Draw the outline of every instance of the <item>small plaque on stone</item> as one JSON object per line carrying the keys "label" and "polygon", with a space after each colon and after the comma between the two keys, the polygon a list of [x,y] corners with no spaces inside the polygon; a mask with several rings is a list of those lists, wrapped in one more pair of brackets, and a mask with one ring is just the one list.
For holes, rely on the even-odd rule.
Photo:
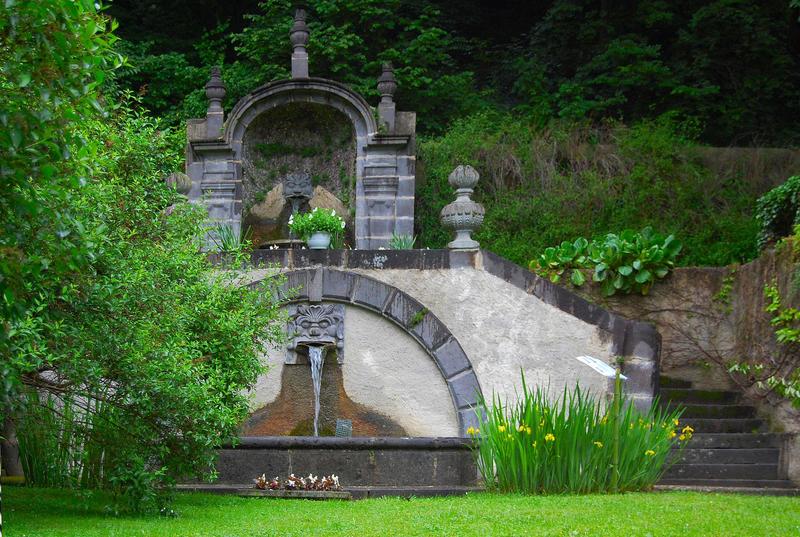
{"label": "small plaque on stone", "polygon": [[346,419],[336,419],[336,428],[335,437],[352,437],[352,420]]}

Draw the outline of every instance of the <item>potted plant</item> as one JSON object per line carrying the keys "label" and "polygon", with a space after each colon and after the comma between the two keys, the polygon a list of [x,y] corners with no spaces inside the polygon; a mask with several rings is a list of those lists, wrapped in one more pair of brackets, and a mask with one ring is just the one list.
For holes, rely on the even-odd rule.
{"label": "potted plant", "polygon": [[305,241],[310,249],[327,249],[330,245],[332,237],[337,236],[342,232],[345,226],[344,220],[336,214],[335,210],[320,208],[314,208],[311,212],[289,216],[289,228],[296,236]]}

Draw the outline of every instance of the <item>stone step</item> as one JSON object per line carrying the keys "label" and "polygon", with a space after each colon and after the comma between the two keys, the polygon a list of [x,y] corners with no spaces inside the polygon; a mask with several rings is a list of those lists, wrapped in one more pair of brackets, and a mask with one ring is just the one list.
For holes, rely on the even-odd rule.
{"label": "stone step", "polygon": [[[680,464],[778,464],[779,460],[780,450],[775,448],[753,449],[694,449],[688,448],[680,452]],[[678,452],[674,453],[677,457]]]}
{"label": "stone step", "polygon": [[680,491],[709,493],[728,494],[739,494],[769,496],[800,496],[800,489],[796,488],[782,487],[741,487],[719,486],[690,485],[680,484],[670,485],[658,484],[654,486],[654,490],[658,492],[669,492]]}
{"label": "stone step", "polygon": [[755,408],[748,405],[726,404],[685,404],[674,402],[662,405],[669,410],[674,410],[681,407],[683,410],[681,421],[691,422],[692,419],[701,418],[710,418],[714,419],[719,418],[751,418],[755,416]]}
{"label": "stone step", "polygon": [[782,448],[785,441],[786,435],[778,433],[695,433],[687,445],[687,449],[746,449],[769,448]]}
{"label": "stone step", "polygon": [[682,388],[686,389],[691,388],[692,384],[690,381],[668,377],[661,376],[659,379],[659,386],[662,388]]}
{"label": "stone step", "polygon": [[662,388],[659,393],[662,402],[674,401],[686,404],[695,403],[704,403],[708,404],[715,403],[735,403],[739,398],[738,392],[715,390],[700,390],[688,388]]}
{"label": "stone step", "polygon": [[771,480],[778,479],[778,464],[687,464],[679,463],[671,466],[665,473],[665,477],[670,478],[713,479],[761,479]]}
{"label": "stone step", "polygon": [[432,497],[462,495],[475,492],[482,492],[486,489],[476,486],[404,486],[392,487],[370,486],[357,486],[353,487],[344,487],[345,491],[350,493],[353,499],[360,499],[390,496],[410,498],[411,497]]}
{"label": "stone step", "polygon": [[773,488],[794,489],[796,486],[792,481],[784,479],[714,479],[688,478],[675,478],[664,476],[658,483],[658,485],[674,485],[685,486],[708,487],[765,488]]}
{"label": "stone step", "polygon": [[695,433],[753,433],[758,432],[763,426],[763,421],[759,419],[726,418],[722,419],[694,418],[689,420],[684,421],[683,425],[688,424],[694,429]]}

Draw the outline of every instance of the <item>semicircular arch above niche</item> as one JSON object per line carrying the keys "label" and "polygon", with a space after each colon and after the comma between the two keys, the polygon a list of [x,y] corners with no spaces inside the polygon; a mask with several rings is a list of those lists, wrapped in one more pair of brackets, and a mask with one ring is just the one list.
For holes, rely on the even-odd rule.
{"label": "semicircular arch above niche", "polygon": [[[251,230],[253,243],[259,245],[287,237],[288,220],[293,207],[288,201],[285,180],[288,175],[305,174],[310,180],[311,199],[302,202],[301,213],[316,206],[333,209],[347,220],[347,229],[352,234],[355,203],[356,171],[356,138],[352,121],[343,113],[334,107],[310,102],[292,102],[266,110],[249,123],[243,135],[241,156],[242,176],[243,228]],[[353,237],[346,237],[346,243],[353,244]]]}

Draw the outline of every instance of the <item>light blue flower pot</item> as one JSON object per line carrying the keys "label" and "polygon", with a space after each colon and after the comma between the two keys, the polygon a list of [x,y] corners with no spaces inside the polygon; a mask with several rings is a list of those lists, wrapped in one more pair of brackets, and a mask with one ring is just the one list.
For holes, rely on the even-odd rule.
{"label": "light blue flower pot", "polygon": [[329,248],[331,241],[331,237],[330,233],[326,232],[316,232],[311,235],[307,241],[307,244],[310,249],[325,249]]}

